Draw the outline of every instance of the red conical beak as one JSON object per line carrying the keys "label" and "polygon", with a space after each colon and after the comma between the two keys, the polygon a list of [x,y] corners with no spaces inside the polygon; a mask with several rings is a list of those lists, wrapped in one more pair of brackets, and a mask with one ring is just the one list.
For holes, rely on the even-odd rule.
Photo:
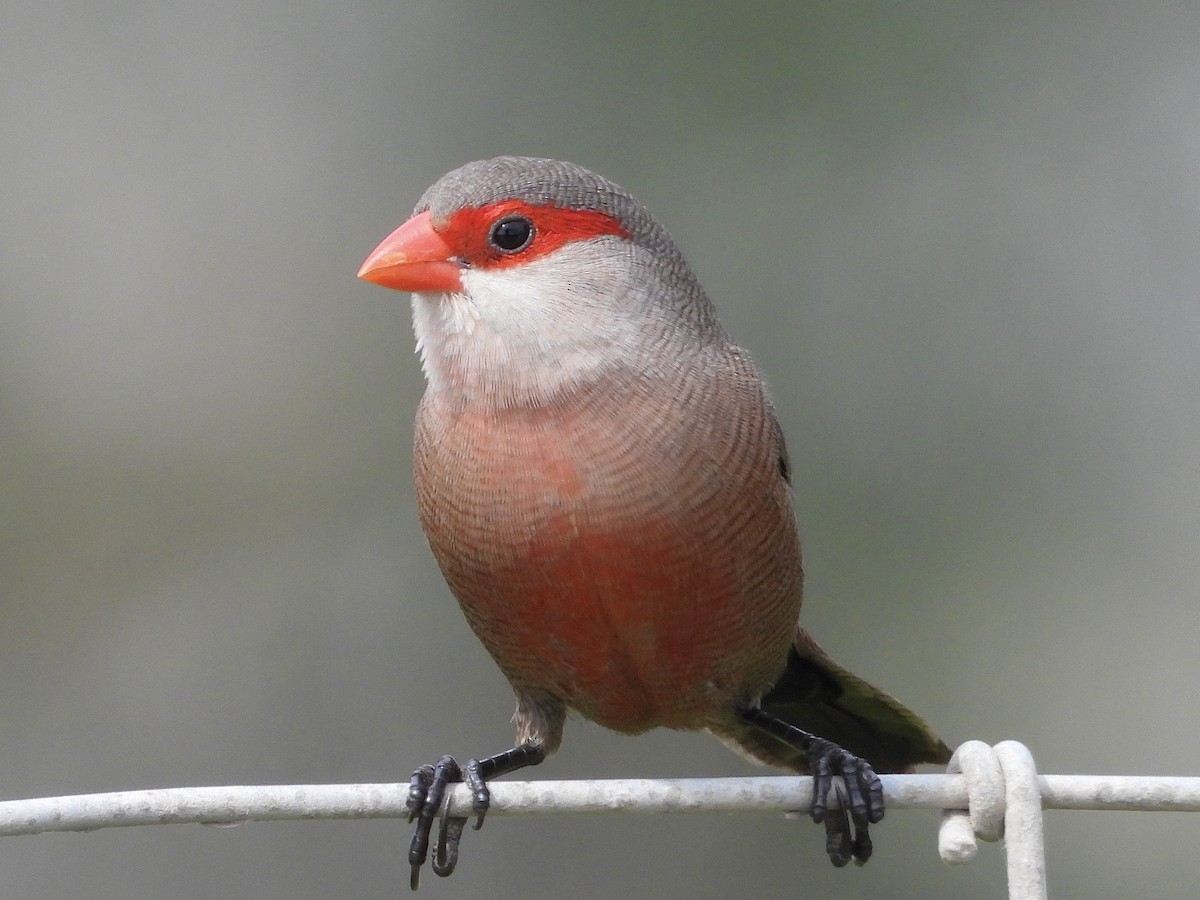
{"label": "red conical beak", "polygon": [[368,257],[358,273],[358,278],[397,290],[416,292],[460,292],[462,288],[460,277],[462,266],[453,260],[454,251],[432,227],[430,213],[426,211],[415,216],[403,224],[382,241]]}

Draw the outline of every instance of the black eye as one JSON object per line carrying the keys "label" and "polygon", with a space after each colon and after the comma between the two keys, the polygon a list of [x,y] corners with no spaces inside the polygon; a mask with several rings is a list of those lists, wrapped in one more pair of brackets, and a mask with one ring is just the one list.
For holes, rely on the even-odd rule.
{"label": "black eye", "polygon": [[521,216],[510,216],[501,219],[492,225],[489,235],[489,240],[493,246],[505,253],[515,253],[525,248],[531,242],[534,235],[534,228],[532,222]]}

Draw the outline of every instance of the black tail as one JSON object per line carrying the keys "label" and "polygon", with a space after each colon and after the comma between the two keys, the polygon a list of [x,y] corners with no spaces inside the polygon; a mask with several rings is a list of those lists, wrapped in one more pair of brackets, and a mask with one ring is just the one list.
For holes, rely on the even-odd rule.
{"label": "black tail", "polygon": [[[919,763],[947,763],[951,751],[922,719],[898,701],[839,666],[801,629],[782,676],[761,701],[762,710],[802,729],[833,742],[869,762],[878,773],[910,772]],[[801,772],[807,772],[807,758],[758,729],[747,728],[725,736],[751,756],[768,763]]]}

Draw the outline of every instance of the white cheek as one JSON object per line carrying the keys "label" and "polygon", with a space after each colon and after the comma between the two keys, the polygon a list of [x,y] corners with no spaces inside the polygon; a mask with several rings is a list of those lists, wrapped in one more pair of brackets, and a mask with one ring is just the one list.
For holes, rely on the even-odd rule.
{"label": "white cheek", "polygon": [[471,395],[545,396],[565,385],[596,377],[636,344],[644,313],[631,275],[635,270],[626,254],[614,254],[612,246],[591,242],[568,245],[552,255],[519,267],[497,270],[465,270],[462,275],[462,294],[413,294],[414,327],[425,373],[432,390],[456,389]]}

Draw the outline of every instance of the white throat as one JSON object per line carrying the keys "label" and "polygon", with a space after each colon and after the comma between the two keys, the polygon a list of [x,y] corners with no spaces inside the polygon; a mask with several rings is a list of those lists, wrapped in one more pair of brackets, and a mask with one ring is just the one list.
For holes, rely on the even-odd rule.
{"label": "white throat", "polygon": [[417,293],[413,295],[414,331],[430,393],[446,392],[451,399],[499,404],[544,403],[565,390],[599,379],[605,372],[638,359],[663,326],[650,308],[649,295],[639,277],[649,262],[638,249],[610,237],[566,244],[554,253],[523,265],[500,269],[464,269],[461,293]]}

